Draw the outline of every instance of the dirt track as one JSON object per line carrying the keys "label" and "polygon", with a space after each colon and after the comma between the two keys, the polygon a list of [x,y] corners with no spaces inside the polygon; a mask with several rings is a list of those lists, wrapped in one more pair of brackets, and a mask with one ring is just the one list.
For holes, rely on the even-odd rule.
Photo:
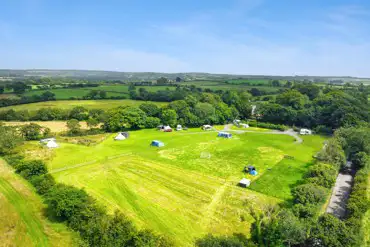
{"label": "dirt track", "polygon": [[223,130],[226,131],[230,131],[238,133],[253,133],[270,134],[280,134],[292,136],[294,138],[295,138],[297,144],[299,144],[303,142],[303,140],[293,129],[289,129],[285,131],[280,131],[276,130],[270,131],[260,132],[256,131],[244,130],[231,130],[231,128],[232,124],[229,124],[225,125]]}
{"label": "dirt track", "polygon": [[353,175],[349,173],[339,173],[331,196],[329,204],[326,210],[327,213],[330,213],[334,215],[339,218],[343,218],[345,216],[346,212],[346,205],[350,195],[353,182]]}

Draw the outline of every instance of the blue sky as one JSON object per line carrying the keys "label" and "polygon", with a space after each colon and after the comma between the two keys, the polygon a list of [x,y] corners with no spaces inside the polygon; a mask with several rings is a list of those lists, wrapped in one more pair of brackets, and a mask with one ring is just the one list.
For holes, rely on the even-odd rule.
{"label": "blue sky", "polygon": [[39,68],[48,69],[89,69],[139,72],[143,71],[164,72],[198,72],[248,74],[292,75],[345,75],[370,77],[370,0],[305,0],[221,0],[162,0],[158,1],[136,0],[0,0],[1,11],[0,20],[0,68],[25,69]]}

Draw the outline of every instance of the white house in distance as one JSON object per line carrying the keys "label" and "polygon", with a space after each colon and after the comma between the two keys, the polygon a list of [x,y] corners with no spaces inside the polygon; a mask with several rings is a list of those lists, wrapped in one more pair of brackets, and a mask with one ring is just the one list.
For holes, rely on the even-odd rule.
{"label": "white house in distance", "polygon": [[312,130],[306,129],[302,128],[304,129],[300,129],[300,135],[312,135]]}

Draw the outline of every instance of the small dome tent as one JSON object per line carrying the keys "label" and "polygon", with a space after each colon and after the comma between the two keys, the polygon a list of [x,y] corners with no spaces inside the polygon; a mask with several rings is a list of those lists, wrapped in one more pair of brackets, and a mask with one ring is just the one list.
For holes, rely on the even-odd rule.
{"label": "small dome tent", "polygon": [[156,140],[154,140],[151,142],[151,146],[159,147],[163,147],[164,145],[164,143],[160,141]]}
{"label": "small dome tent", "polygon": [[60,146],[53,140],[52,140],[48,142],[47,141],[46,147],[51,148],[56,148]]}
{"label": "small dome tent", "polygon": [[118,135],[113,139],[115,140],[119,140],[117,141],[121,140],[125,140],[127,138],[123,135],[121,134],[123,133],[118,133]]}
{"label": "small dome tent", "polygon": [[225,132],[219,132],[218,135],[218,137],[229,138],[233,137],[232,136],[232,134]]}

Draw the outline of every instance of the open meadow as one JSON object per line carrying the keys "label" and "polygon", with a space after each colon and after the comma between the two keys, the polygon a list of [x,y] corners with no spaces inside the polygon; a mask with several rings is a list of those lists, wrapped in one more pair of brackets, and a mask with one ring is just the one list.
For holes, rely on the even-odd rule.
{"label": "open meadow", "polygon": [[[272,135],[261,132],[238,134],[229,139],[217,138],[217,132],[202,132],[196,128],[188,131],[165,133],[154,130],[143,130],[130,132],[130,138],[122,141],[113,141],[114,135],[110,135],[95,146],[84,146],[60,141],[60,147],[54,150],[50,150],[40,147],[38,143],[29,143],[24,148],[27,156],[34,158],[44,157],[51,173],[57,181],[83,188],[111,211],[120,210],[130,217],[138,226],[152,229],[157,232],[165,234],[174,240],[178,246],[191,246],[195,239],[208,233],[223,234],[241,233],[249,236],[253,219],[247,210],[246,203],[251,203],[257,210],[260,205],[273,204],[290,199],[290,188],[301,179],[315,153],[320,150],[324,139],[318,136],[306,136],[302,144],[297,144],[293,137],[285,135]],[[249,164],[255,165],[259,174],[254,177],[243,173],[243,167]],[[244,189],[237,186],[238,181],[245,176],[253,181],[250,189]],[[152,140],[160,140],[165,143],[165,147],[159,148],[149,146]],[[285,159],[285,155],[293,156],[295,159]]]}
{"label": "open meadow", "polygon": [[[138,106],[146,101],[128,100],[63,100],[61,101],[50,101],[34,103],[19,105],[4,107],[0,108],[0,111],[11,110],[9,109],[17,110],[21,110],[36,111],[42,108],[50,108],[71,109],[77,106],[82,106],[88,109],[101,109],[105,110],[115,108],[121,106]],[[159,106],[167,104],[163,102],[151,102]]]}
{"label": "open meadow", "polygon": [[64,224],[60,223],[52,223],[46,219],[43,215],[44,206],[41,199],[33,190],[24,179],[14,174],[10,167],[4,161],[0,159],[0,219],[0,246],[23,246],[27,247],[70,246],[78,246],[75,243],[75,237],[69,232]]}

